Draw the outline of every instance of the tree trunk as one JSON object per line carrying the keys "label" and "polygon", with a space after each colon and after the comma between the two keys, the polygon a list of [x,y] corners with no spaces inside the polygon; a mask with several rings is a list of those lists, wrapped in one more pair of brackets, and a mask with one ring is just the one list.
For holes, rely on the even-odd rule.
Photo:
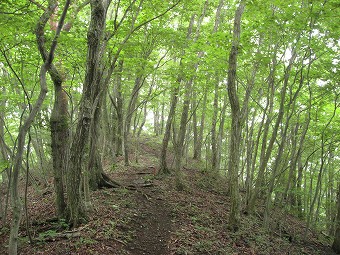
{"label": "tree trunk", "polygon": [[[297,97],[303,85],[303,77],[300,81],[299,86],[293,96],[292,91],[292,86],[290,92],[290,100],[287,109],[293,108],[287,114],[286,121],[284,125],[283,130],[281,133],[281,140],[278,151],[273,168],[272,168],[269,186],[267,193],[265,209],[264,218],[264,223],[267,228],[269,225],[269,220],[271,208],[271,200],[272,194],[274,190],[274,186],[278,171],[280,163],[282,162],[282,158],[286,144],[286,139],[291,118],[295,112],[295,105]],[[294,128],[293,128],[291,137],[292,143],[292,149],[290,161],[290,168],[288,180],[287,187],[291,187],[291,183],[294,178],[292,177],[296,176],[296,164],[295,160],[296,142],[297,131],[298,132],[299,123],[296,123]],[[285,94],[283,91],[282,95],[279,112],[283,111],[284,108]],[[285,75],[284,85],[284,89],[286,87],[285,83],[288,83],[289,77],[289,73]],[[290,62],[290,64],[287,69],[287,72],[290,72],[290,67],[294,61],[294,57]],[[294,186],[290,189],[294,190]],[[293,86],[294,82],[290,85]],[[288,190],[285,191],[288,193]],[[298,75],[298,73],[295,74]]]}
{"label": "tree trunk", "polygon": [[71,148],[69,165],[67,173],[67,185],[68,209],[70,214],[69,221],[74,228],[79,225],[85,215],[80,193],[81,176],[82,172],[83,157],[86,145],[88,141],[92,117],[94,119],[95,112],[100,110],[98,102],[100,93],[104,93],[104,91],[100,91],[100,87],[103,83],[102,79],[102,53],[103,55],[102,40],[105,25],[106,13],[106,7],[102,1],[98,0],[93,0],[91,3],[91,19],[88,31],[87,38],[88,49],[87,56],[86,73],[77,126]]}
{"label": "tree trunk", "polygon": [[245,6],[244,2],[241,2],[235,13],[233,36],[233,40],[229,58],[229,62],[227,86],[228,95],[231,107],[231,115],[232,119],[229,150],[230,153],[228,166],[229,176],[229,188],[231,199],[231,209],[229,217],[229,228],[234,231],[238,230],[240,222],[240,201],[238,176],[240,161],[240,145],[242,133],[242,118],[240,110],[239,99],[237,93],[236,82],[237,59],[241,29],[241,19]]}
{"label": "tree trunk", "polygon": [[[2,184],[6,182],[6,180],[9,176],[9,173],[8,168],[10,156],[12,152],[10,148],[6,143],[5,138],[5,122],[4,120],[5,108],[7,100],[6,101],[6,96],[4,96],[0,101],[0,164],[2,168],[4,165],[6,170],[2,169],[0,169],[2,172]],[[5,95],[5,87],[3,87],[1,92],[3,96],[4,95]]]}
{"label": "tree trunk", "polygon": [[[13,217],[10,234],[8,250],[10,255],[17,255],[18,234],[20,221],[21,220],[22,204],[19,194],[18,187],[19,177],[19,173],[22,166],[23,157],[25,141],[25,137],[37,114],[41,109],[43,103],[47,93],[46,74],[50,67],[54,57],[54,53],[57,45],[57,39],[59,36],[70,2],[71,1],[66,1],[62,16],[61,17],[57,31],[49,52],[47,59],[44,60],[44,64],[41,66],[40,73],[40,92],[38,97],[27,118],[19,129],[16,152],[13,164],[11,186],[12,208]],[[55,7],[55,3],[52,3],[46,10],[39,20],[36,31],[36,35],[38,46],[41,47],[44,42],[44,28]]]}
{"label": "tree trunk", "polygon": [[[51,136],[51,142],[54,182],[56,197],[57,217],[62,218],[66,216],[66,211],[65,213],[66,205],[64,195],[64,173],[65,173],[68,161],[69,143],[69,125],[68,102],[68,97],[63,88],[62,84],[64,80],[63,74],[52,64],[48,71],[53,82],[55,94],[54,97],[54,103],[50,118]],[[38,46],[42,59],[45,60],[49,57],[46,48],[44,38],[40,37],[44,35],[44,26],[38,26],[36,33],[39,40]],[[64,24],[60,22],[58,24],[58,28],[51,26],[53,30],[57,29],[62,30]],[[52,10],[51,17],[56,10],[54,6]],[[56,0],[53,4],[57,4]]]}
{"label": "tree trunk", "polygon": [[[292,56],[284,76],[284,83],[281,90],[281,98],[279,111],[273,130],[268,146],[265,148],[264,144],[267,141],[263,140],[262,146],[261,157],[258,177],[255,184],[255,187],[248,205],[248,212],[253,212],[255,208],[255,203],[259,193],[263,191],[263,187],[264,175],[269,159],[271,155],[274,143],[276,139],[279,127],[281,122],[284,115],[284,111],[286,92],[289,81],[290,73],[291,69],[296,57],[296,53],[294,49],[292,55]],[[275,69],[275,65],[273,68]],[[270,82],[271,83],[274,81]]]}
{"label": "tree trunk", "polygon": [[219,92],[219,81],[218,76],[216,76],[214,93],[213,110],[214,108],[212,120],[211,135],[211,147],[212,155],[211,162],[212,170],[215,174],[217,171],[217,142],[217,134],[216,130],[218,117],[218,113],[219,109],[218,110]]}
{"label": "tree trunk", "polygon": [[194,152],[193,155],[193,159],[197,159],[197,154],[195,153],[198,142],[198,135],[199,129],[197,124],[198,122],[197,117],[197,113],[196,108],[197,110],[198,105],[196,97],[197,97],[197,94],[194,90],[193,95],[193,97],[191,105],[192,117],[193,135],[193,148]]}
{"label": "tree trunk", "polygon": [[335,98],[334,103],[334,108],[333,113],[331,117],[325,126],[321,134],[321,146],[320,165],[317,182],[316,184],[315,191],[314,195],[311,201],[309,213],[307,220],[307,230],[313,221],[314,211],[315,204],[320,195],[322,187],[322,182],[323,174],[325,166],[325,160],[326,154],[325,150],[326,142],[326,132],[328,127],[331,123],[336,114],[336,113],[338,106],[337,102],[338,98],[338,94]]}
{"label": "tree trunk", "polygon": [[141,137],[140,136],[143,130],[143,128],[146,122],[147,110],[147,103],[145,103],[143,108],[142,121],[138,129],[137,136],[137,137]]}
{"label": "tree trunk", "polygon": [[[170,172],[167,166],[167,164],[166,160],[168,144],[170,140],[171,134],[171,129],[177,105],[178,100],[179,86],[179,84],[174,90],[171,97],[170,109],[169,112],[165,127],[165,131],[162,143],[162,146],[160,160],[160,169],[159,174],[167,174]],[[180,76],[177,81],[178,84],[181,80]]]}
{"label": "tree trunk", "polygon": [[[138,97],[139,96],[139,92],[145,80],[146,79],[141,76],[143,75],[140,75],[136,77],[134,85],[129,102],[126,115],[125,121],[124,136],[123,134],[124,142],[124,158],[125,166],[129,166],[129,150],[128,137],[130,133],[131,127],[131,122],[133,114],[135,111],[136,106]],[[146,60],[149,55],[145,57]]]}
{"label": "tree trunk", "polygon": [[154,132],[155,136],[159,136],[161,132],[160,131],[161,127],[160,129],[160,112],[159,110],[160,108],[158,104],[154,106]]}
{"label": "tree trunk", "polygon": [[197,132],[197,140],[198,141],[194,142],[194,152],[193,159],[201,160],[202,156],[202,150],[203,138],[203,134],[205,123],[205,116],[207,104],[207,93],[208,95],[207,89],[204,94],[203,103],[203,107],[200,122],[199,128]]}
{"label": "tree trunk", "polygon": [[52,111],[50,120],[51,132],[51,137],[52,157],[53,161],[54,183],[56,195],[56,200],[57,214],[59,218],[64,218],[65,214],[66,205],[64,195],[64,184],[63,180],[67,165],[68,160],[69,142],[68,105],[68,101],[67,94],[63,90],[62,85],[55,85],[55,98],[54,107]]}
{"label": "tree trunk", "polygon": [[175,157],[175,172],[176,186],[178,190],[183,190],[184,186],[182,178],[181,170],[182,164],[182,158],[185,138],[186,134],[188,117],[189,111],[190,98],[192,83],[192,79],[186,83],[185,90],[185,98],[183,104],[182,113],[181,115],[180,126],[178,134],[176,141],[174,145]]}
{"label": "tree trunk", "polygon": [[123,154],[123,135],[124,131],[123,126],[124,128],[123,119],[123,102],[121,81],[122,77],[123,65],[124,61],[120,60],[118,63],[118,67],[116,81],[116,89],[115,87],[116,101],[117,121],[116,145],[116,156],[124,155]]}

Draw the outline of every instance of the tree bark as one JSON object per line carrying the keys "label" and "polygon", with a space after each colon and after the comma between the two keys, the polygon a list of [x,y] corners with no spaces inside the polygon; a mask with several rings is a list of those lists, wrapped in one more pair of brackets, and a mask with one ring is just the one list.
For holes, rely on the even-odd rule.
{"label": "tree bark", "polygon": [[55,86],[55,98],[54,107],[52,111],[50,120],[51,132],[51,137],[52,157],[53,161],[54,183],[56,195],[56,200],[57,214],[59,218],[64,218],[65,214],[66,205],[64,195],[64,183],[63,181],[66,170],[68,160],[69,142],[69,125],[68,104],[68,100],[67,96],[61,85]]}
{"label": "tree bark", "polygon": [[123,102],[121,82],[122,77],[123,65],[124,61],[120,60],[118,63],[115,92],[116,104],[117,122],[116,143],[116,156],[120,156],[123,155],[123,135],[124,131],[123,126],[124,128],[123,121]]}
{"label": "tree bark", "polygon": [[91,19],[88,31],[87,38],[88,49],[87,54],[86,73],[78,120],[70,152],[70,160],[67,173],[67,189],[69,217],[70,224],[74,227],[78,226],[81,222],[85,215],[83,204],[81,199],[80,190],[83,160],[86,145],[89,139],[89,136],[91,121],[94,117],[96,111],[100,110],[100,106],[97,102],[100,100],[99,95],[104,92],[100,91],[102,83],[102,58],[103,50],[102,45],[103,33],[105,25],[107,7],[101,0],[91,0]]}
{"label": "tree bark", "polygon": [[211,135],[211,149],[212,153],[211,164],[212,170],[215,174],[217,171],[217,143],[218,145],[217,138],[217,134],[216,130],[218,117],[218,113],[219,89],[219,79],[217,75],[216,77],[214,91],[214,93],[213,110],[214,108],[212,120]]}
{"label": "tree bark", "polygon": [[[162,143],[162,146],[160,158],[160,169],[159,174],[166,174],[170,173],[170,172],[167,166],[167,150],[171,135],[171,128],[173,123],[173,119],[175,115],[178,100],[179,86],[178,84],[174,90],[171,97],[170,109],[168,115],[167,122],[166,120],[165,130]],[[177,83],[181,82],[179,81],[182,79],[178,76]]]}
{"label": "tree bark", "polygon": [[245,6],[245,5],[242,1],[235,12],[233,36],[233,40],[229,58],[229,62],[227,86],[228,95],[231,107],[231,114],[232,120],[231,127],[229,151],[230,152],[228,165],[229,177],[229,188],[231,199],[231,209],[229,217],[229,228],[234,231],[238,230],[240,222],[240,201],[238,176],[240,161],[240,146],[242,131],[242,119],[238,95],[237,96],[236,81],[237,59],[241,29],[241,19]]}
{"label": "tree bark", "polygon": [[190,96],[192,84],[192,80],[191,80],[186,83],[185,90],[185,98],[183,104],[182,113],[181,115],[180,126],[178,134],[176,141],[174,145],[175,157],[175,174],[176,186],[178,190],[183,190],[184,186],[182,178],[181,170],[182,164],[182,159],[185,137],[186,134],[188,117],[190,100]]}
{"label": "tree bark", "polygon": [[[204,93],[202,114],[201,115],[200,123],[199,127],[197,131],[197,135],[196,142],[194,139],[194,152],[193,159],[201,160],[202,156],[203,133],[205,125],[205,116],[207,104],[207,93],[208,95],[207,89]],[[195,126],[194,127],[195,129]]]}

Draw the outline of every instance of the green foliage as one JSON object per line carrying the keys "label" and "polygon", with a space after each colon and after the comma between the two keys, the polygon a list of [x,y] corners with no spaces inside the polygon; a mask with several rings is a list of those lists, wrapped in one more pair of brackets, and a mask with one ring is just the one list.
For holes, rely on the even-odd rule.
{"label": "green foliage", "polygon": [[79,245],[90,245],[98,243],[98,241],[94,239],[86,237],[80,237],[78,243],[77,242],[76,246]]}
{"label": "green foliage", "polygon": [[46,238],[50,238],[52,239],[56,237],[57,237],[58,234],[56,230],[52,229],[46,231],[45,232],[39,233],[38,239],[39,241],[44,242]]}

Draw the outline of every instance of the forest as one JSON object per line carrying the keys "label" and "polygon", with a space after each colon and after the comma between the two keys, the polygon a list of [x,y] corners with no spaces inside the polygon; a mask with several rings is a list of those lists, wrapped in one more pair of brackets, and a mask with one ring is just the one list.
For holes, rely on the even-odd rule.
{"label": "forest", "polygon": [[340,71],[340,2],[336,0],[112,0],[0,0],[0,254],[151,254],[340,254]]}

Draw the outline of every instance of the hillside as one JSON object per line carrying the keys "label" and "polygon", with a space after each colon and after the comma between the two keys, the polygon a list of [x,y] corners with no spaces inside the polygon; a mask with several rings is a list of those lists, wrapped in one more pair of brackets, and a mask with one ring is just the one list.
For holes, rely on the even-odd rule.
{"label": "hillside", "polygon": [[[272,225],[270,230],[263,230],[262,225],[261,207],[254,216],[242,215],[242,226],[237,233],[230,232],[227,228],[228,213],[230,208],[229,199],[226,193],[227,184],[224,178],[210,175],[198,168],[199,163],[194,161],[187,162],[183,170],[186,187],[184,191],[176,191],[173,176],[154,176],[157,169],[159,145],[154,138],[144,138],[140,143],[139,150],[137,154],[138,163],[131,162],[131,166],[125,167],[122,159],[118,158],[115,165],[108,158],[106,172],[115,180],[121,184],[121,188],[99,190],[91,193],[93,208],[87,221],[78,228],[70,230],[65,222],[58,222],[53,218],[55,214],[53,202],[53,184],[51,179],[47,187],[33,185],[29,186],[28,209],[30,230],[34,243],[29,245],[25,221],[23,221],[20,230],[19,254],[98,254],[137,255],[148,254],[152,255],[171,254],[183,255],[188,254],[247,254],[251,255],[282,254],[320,254],[329,255],[333,254],[329,245],[330,240],[322,239],[322,235],[306,229],[303,222],[286,213],[283,209],[277,208],[272,216],[276,224]],[[1,227],[0,238],[0,254],[6,254],[9,227],[8,222]],[[172,160],[170,154],[169,165]]]}

